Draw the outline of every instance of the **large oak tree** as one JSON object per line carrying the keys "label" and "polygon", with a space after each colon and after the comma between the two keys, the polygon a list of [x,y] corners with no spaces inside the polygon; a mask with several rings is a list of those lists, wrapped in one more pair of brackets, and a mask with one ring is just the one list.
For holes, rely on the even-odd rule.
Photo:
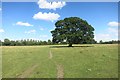
{"label": "large oak tree", "polygon": [[87,21],[80,19],[82,18],[76,17],[70,17],[68,18],[63,19],[65,20],[60,20],[55,23],[56,28],[54,29],[56,30],[51,31],[53,37],[52,41],[54,42],[52,43],[57,43],[66,41],[69,45],[71,48],[72,44],[85,43],[91,43],[95,40],[93,39],[94,37],[94,29],[90,24],[89,25]]}

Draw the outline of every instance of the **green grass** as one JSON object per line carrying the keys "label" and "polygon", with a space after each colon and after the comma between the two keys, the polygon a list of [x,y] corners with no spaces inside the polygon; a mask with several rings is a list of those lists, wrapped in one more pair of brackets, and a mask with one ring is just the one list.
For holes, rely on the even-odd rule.
{"label": "green grass", "polygon": [[[29,68],[34,65],[39,65],[29,74],[28,78],[56,78],[57,76],[57,66],[55,65],[59,64],[63,66],[64,74],[64,78],[117,78],[118,76],[118,45],[116,44],[96,44],[92,45],[73,45],[77,47],[67,47],[63,45],[59,45],[41,46],[28,46],[6,47],[2,47],[2,68],[3,72],[2,76],[5,78],[16,78]],[[53,57],[50,60],[49,58],[49,54],[51,50],[51,52]]]}

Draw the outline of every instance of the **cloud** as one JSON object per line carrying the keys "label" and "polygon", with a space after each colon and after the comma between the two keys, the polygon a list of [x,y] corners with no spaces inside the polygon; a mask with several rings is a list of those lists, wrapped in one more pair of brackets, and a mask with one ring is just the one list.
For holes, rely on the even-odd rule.
{"label": "cloud", "polygon": [[37,19],[40,20],[52,21],[52,22],[56,20],[59,20],[57,19],[61,16],[59,14],[55,13],[50,13],[52,12],[46,13],[44,13],[40,12],[36,14],[32,17],[37,20]]}
{"label": "cloud", "polygon": [[40,38],[47,38],[49,36],[47,35],[40,35]]}
{"label": "cloud", "polygon": [[116,27],[120,26],[120,23],[113,21],[111,22],[110,23],[109,21],[108,26],[112,27]]}
{"label": "cloud", "polygon": [[41,31],[45,30],[43,29],[45,28],[40,28]]}
{"label": "cloud", "polygon": [[2,8],[0,8],[0,11],[2,11]]}
{"label": "cloud", "polygon": [[60,9],[64,6],[67,4],[64,2],[59,2],[61,1],[55,2],[56,1],[52,2],[48,2],[45,0],[39,0],[38,2],[39,8],[44,9],[51,9],[56,10],[57,8],[61,8]]}
{"label": "cloud", "polygon": [[0,29],[0,33],[3,33],[5,31],[2,29]]}
{"label": "cloud", "polygon": [[104,33],[98,33],[100,34],[95,34],[95,41],[96,39],[99,43],[100,40],[104,41],[108,41],[112,39],[111,38],[110,34]]}
{"label": "cloud", "polygon": [[39,28],[37,28],[41,31],[44,31],[45,29],[45,27],[43,26],[39,26]]}
{"label": "cloud", "polygon": [[46,40],[50,39],[50,36],[46,35],[42,34],[44,35],[40,35],[39,38],[39,39],[43,41],[48,41]]}
{"label": "cloud", "polygon": [[35,33],[36,33],[36,30],[32,30],[28,31],[25,31],[26,34]]}
{"label": "cloud", "polygon": [[118,29],[114,28],[108,28],[109,33],[115,33],[113,34],[118,33]]}
{"label": "cloud", "polygon": [[107,41],[114,40],[118,40],[118,29],[116,28],[109,28],[105,31],[97,34],[95,32],[95,41],[96,39],[99,43],[100,40]]}
{"label": "cloud", "polygon": [[25,26],[34,26],[26,22],[18,22],[14,25]]}
{"label": "cloud", "polygon": [[118,40],[118,36],[120,36],[117,34],[120,34],[120,29],[118,27],[120,24],[120,23],[113,21],[114,22],[109,22],[108,25],[109,27],[105,30],[104,30],[100,33],[95,33],[95,40],[99,42],[100,40],[107,41],[114,40]]}

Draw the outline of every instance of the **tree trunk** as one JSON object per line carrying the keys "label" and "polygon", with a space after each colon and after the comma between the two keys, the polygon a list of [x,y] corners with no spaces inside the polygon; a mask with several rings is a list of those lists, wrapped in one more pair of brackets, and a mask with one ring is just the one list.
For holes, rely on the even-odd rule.
{"label": "tree trunk", "polygon": [[72,43],[69,43],[69,47],[72,47]]}

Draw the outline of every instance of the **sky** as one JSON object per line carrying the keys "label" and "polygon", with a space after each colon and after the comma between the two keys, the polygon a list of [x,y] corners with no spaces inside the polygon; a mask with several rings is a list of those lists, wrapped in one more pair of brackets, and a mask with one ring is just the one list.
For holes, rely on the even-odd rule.
{"label": "sky", "polygon": [[49,31],[54,30],[55,26],[56,25],[54,25],[56,21],[63,19],[67,17],[79,17],[86,21],[95,28],[94,34],[95,36],[95,40],[97,41],[104,40],[102,41],[117,40],[118,38],[118,3],[116,2],[55,2],[51,3],[44,0],[40,0],[37,2],[2,2],[2,6],[0,9],[0,15],[2,12],[2,27],[0,27],[0,34],[2,34],[2,36],[0,39],[1,40],[5,40],[3,39],[7,38],[11,40],[31,39],[40,40],[45,40],[52,39],[52,35]]}

